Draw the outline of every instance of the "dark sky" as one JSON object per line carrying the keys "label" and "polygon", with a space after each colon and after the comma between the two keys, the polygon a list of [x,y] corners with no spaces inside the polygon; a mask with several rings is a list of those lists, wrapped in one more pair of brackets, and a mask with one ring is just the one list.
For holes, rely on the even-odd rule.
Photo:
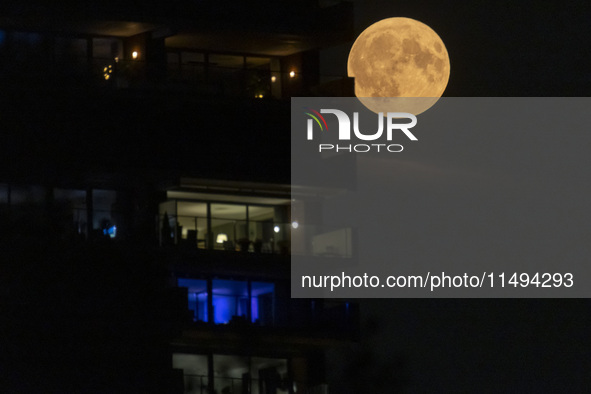
{"label": "dark sky", "polygon": [[586,96],[591,89],[591,55],[588,50],[591,33],[591,2],[573,1],[540,0],[479,2],[471,1],[443,1],[425,0],[403,1],[375,0],[375,1],[355,1],[356,33],[360,33],[371,24],[388,17],[407,17],[416,19],[430,26],[440,35],[447,47],[451,63],[451,77],[445,96]]}
{"label": "dark sky", "polygon": [[[364,344],[389,368],[401,367],[391,372],[404,380],[403,391],[415,393],[482,392],[589,392],[591,388],[590,304],[588,300],[482,299],[448,299],[394,300],[365,300],[361,302],[364,319]],[[379,1],[356,1],[356,33],[383,18],[402,16],[416,19],[432,27],[445,42],[451,61],[451,78],[444,96],[470,97],[477,96],[588,96],[591,89],[591,3],[579,1],[497,1],[493,2],[416,0],[412,1]],[[388,364],[387,359],[401,359],[401,363]],[[373,321],[373,330],[366,325]]]}

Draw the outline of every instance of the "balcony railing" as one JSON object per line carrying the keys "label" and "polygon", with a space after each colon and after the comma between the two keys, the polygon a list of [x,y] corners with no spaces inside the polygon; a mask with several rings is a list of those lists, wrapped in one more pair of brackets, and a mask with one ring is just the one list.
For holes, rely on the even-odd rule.
{"label": "balcony railing", "polygon": [[[328,393],[328,389],[327,385],[313,385],[300,381],[294,381],[282,378],[276,380],[229,377],[214,377],[213,380],[215,392],[227,394],[241,394],[245,393],[256,394],[276,393],[277,394],[289,394],[293,393],[304,394],[324,394]],[[209,380],[208,376],[189,374],[184,374],[183,378],[184,382],[185,394],[206,394],[210,393],[208,384]]]}
{"label": "balcony railing", "polygon": [[160,239],[161,245],[178,245],[190,248],[272,254],[291,254],[328,257],[341,257],[348,258],[354,256],[354,237],[353,230],[348,227],[317,225],[302,225],[295,223],[275,222],[271,220],[235,220],[222,218],[194,216],[170,215],[161,215],[159,219]]}
{"label": "balcony railing", "polygon": [[173,215],[161,215],[159,219],[160,239],[162,245],[176,245],[207,250],[234,251],[273,254],[288,254],[292,228],[290,223],[275,222],[271,220],[240,220],[212,217]]}
{"label": "balcony railing", "polygon": [[289,331],[301,331],[319,333],[328,333],[350,337],[355,335],[358,328],[358,308],[357,304],[341,300],[317,300],[276,297],[271,294],[266,294],[260,297],[253,296],[249,299],[247,295],[241,294],[229,294],[221,295],[213,294],[212,307],[208,309],[208,298],[207,293],[196,294],[190,293],[188,299],[188,310],[194,327],[208,326],[212,323],[221,329],[232,328],[243,329],[247,328],[258,329],[279,329]]}
{"label": "balcony railing", "polygon": [[5,61],[0,62],[0,84],[19,88],[68,87],[76,88],[131,89],[145,89],[175,91],[186,91],[197,96],[207,96],[261,99],[277,99],[288,98],[293,95],[306,96],[353,96],[353,81],[348,77],[302,73],[293,73],[289,71],[273,71],[263,68],[230,67],[211,64],[187,63],[188,64],[147,62],[142,60],[125,60],[117,58],[73,58],[48,60],[36,57],[18,62]]}

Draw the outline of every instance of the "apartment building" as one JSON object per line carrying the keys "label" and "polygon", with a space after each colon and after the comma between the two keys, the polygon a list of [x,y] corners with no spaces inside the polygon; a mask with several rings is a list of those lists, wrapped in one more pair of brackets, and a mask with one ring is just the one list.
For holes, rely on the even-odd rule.
{"label": "apartment building", "polygon": [[102,1],[86,3],[27,1],[0,7],[0,140],[0,213],[2,221],[3,272],[5,351],[1,358],[4,386],[15,392],[103,393],[108,392],[201,393],[327,393],[324,351],[350,343],[357,335],[357,305],[343,301],[290,299],[290,254],[297,251],[291,240],[298,223],[291,219],[291,191],[289,183],[289,98],[296,95],[347,95],[352,84],[343,76],[319,75],[321,50],[352,39],[352,5],[338,2],[221,2],[180,0],[169,4]]}

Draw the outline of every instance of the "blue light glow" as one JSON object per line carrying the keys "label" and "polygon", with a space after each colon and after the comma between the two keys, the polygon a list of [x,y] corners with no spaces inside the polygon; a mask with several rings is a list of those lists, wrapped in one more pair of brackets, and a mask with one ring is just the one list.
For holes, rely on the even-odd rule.
{"label": "blue light glow", "polygon": [[196,319],[200,321],[207,322],[208,320],[208,312],[207,303],[208,297],[207,293],[203,293],[197,294],[197,308]]}
{"label": "blue light glow", "polygon": [[256,322],[259,318],[259,305],[258,298],[254,297],[252,297],[251,300],[251,322]]}
{"label": "blue light glow", "polygon": [[214,319],[215,324],[228,324],[234,314],[236,307],[234,300],[234,297],[223,296],[219,296],[213,295]]}
{"label": "blue light glow", "polygon": [[[248,298],[248,287],[246,281],[221,280],[217,279],[212,281],[213,289],[212,303],[214,324],[227,324],[237,317],[247,318],[249,302],[251,311],[250,322],[257,322],[272,319],[272,312],[268,312],[270,297],[273,297],[274,289],[274,283],[256,282],[251,282],[251,299]],[[208,322],[208,303],[207,280],[177,278],[178,287],[186,287],[188,291],[188,309],[193,312],[193,321]],[[264,307],[262,307],[260,297],[264,297]]]}
{"label": "blue light glow", "polygon": [[193,312],[193,321],[199,321],[208,322],[208,307],[207,282],[204,280],[191,279],[177,278],[177,285],[180,287],[186,287],[188,290],[188,309]]}
{"label": "blue light glow", "polygon": [[104,235],[108,235],[111,238],[115,238],[116,236],[117,229],[116,226],[111,226],[111,227],[107,229],[103,229],[103,233]]}

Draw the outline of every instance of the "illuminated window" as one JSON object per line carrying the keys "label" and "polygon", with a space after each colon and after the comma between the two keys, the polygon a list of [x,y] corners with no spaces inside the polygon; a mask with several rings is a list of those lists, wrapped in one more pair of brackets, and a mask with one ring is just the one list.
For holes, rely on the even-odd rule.
{"label": "illuminated window", "polygon": [[199,321],[208,322],[208,304],[207,281],[194,279],[178,279],[178,287],[186,287],[188,290],[188,309],[193,312],[193,321]]}
{"label": "illuminated window", "polygon": [[256,282],[252,282],[251,287],[251,322],[260,325],[272,325],[274,322],[274,283]]}
{"label": "illuminated window", "polygon": [[[276,205],[251,204],[236,202],[190,201],[191,194],[183,192],[173,192],[179,197],[161,203],[159,207],[161,242],[171,244],[181,244],[202,249],[259,253],[278,253],[280,249],[280,244],[289,243],[292,227],[289,221],[289,201]],[[165,225],[165,213],[167,225]],[[276,226],[279,232],[275,230]]]}
{"label": "illuminated window", "polygon": [[[290,393],[287,383],[288,375],[288,359],[282,358],[250,357],[252,356],[214,354],[206,355],[201,354],[173,353],[173,368],[182,370],[184,377],[184,394],[201,394],[206,392],[210,374],[213,379],[213,386],[217,393],[231,393],[246,392],[256,394],[268,393],[285,394]],[[210,360],[213,370],[209,371],[208,365]]]}
{"label": "illuminated window", "polygon": [[[243,322],[250,322],[259,325],[272,325],[274,321],[274,284],[265,282],[250,282],[251,291],[249,299],[248,282],[231,280],[213,279],[212,284],[212,301],[214,324],[227,324]],[[190,279],[180,278],[176,281],[179,287],[186,287],[188,291],[188,309],[192,311],[194,321],[208,322],[208,303],[209,295],[207,289],[207,281],[202,279]]]}
{"label": "illuminated window", "polygon": [[195,354],[173,353],[173,369],[183,369],[185,393],[203,393],[202,388],[208,386],[208,356]]}
{"label": "illuminated window", "polygon": [[248,313],[248,300],[247,281],[217,280],[213,280],[213,296],[214,322],[217,324],[225,324],[229,323],[233,320],[242,319],[246,320]]}

